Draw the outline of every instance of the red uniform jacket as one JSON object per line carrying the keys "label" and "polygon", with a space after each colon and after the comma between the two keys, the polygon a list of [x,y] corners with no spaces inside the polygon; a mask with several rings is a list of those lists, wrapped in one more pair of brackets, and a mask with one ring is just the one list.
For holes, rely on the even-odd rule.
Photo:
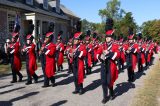
{"label": "red uniform jacket", "polygon": [[28,51],[26,51],[28,56],[28,60],[26,60],[28,63],[29,67],[28,68],[31,76],[34,75],[34,74],[37,69],[36,57],[35,50],[35,44],[32,43],[31,45],[24,48],[24,49],[28,49]]}
{"label": "red uniform jacket", "polygon": [[93,47],[91,43],[86,46],[87,52],[87,62],[89,63],[87,63],[89,67],[92,67],[92,52],[91,54],[92,50],[92,46]]}
{"label": "red uniform jacket", "polygon": [[57,65],[60,66],[63,64],[64,60],[64,50],[65,48],[63,43],[60,43],[56,45],[56,47],[58,55]]}
{"label": "red uniform jacket", "polygon": [[150,62],[151,60],[152,54],[153,56],[153,51],[154,45],[152,44],[151,43],[148,49],[148,55],[147,62]]}
{"label": "red uniform jacket", "polygon": [[[102,83],[106,83],[106,81],[109,77],[109,81],[107,81],[108,83],[106,84],[110,86],[108,87],[113,87],[114,83],[118,77],[118,71],[117,67],[116,60],[117,59],[121,56],[120,55],[118,48],[118,45],[116,44],[111,44],[111,45],[107,47],[106,43],[104,43],[102,47],[101,45],[98,49],[97,54],[97,59],[101,59],[101,55],[102,55],[104,50],[108,50],[109,52],[108,56],[108,60],[110,63],[108,67],[104,68],[106,65],[103,67],[101,67],[102,72],[101,70]],[[107,73],[107,75],[103,75],[106,74],[104,70],[105,70],[109,71]]]}
{"label": "red uniform jacket", "polygon": [[93,47],[94,57],[94,62],[98,61],[97,60],[97,57],[95,56],[97,56],[98,44],[97,42]]}
{"label": "red uniform jacket", "polygon": [[70,55],[73,51],[73,50],[72,46],[67,46],[65,50],[65,53],[68,59],[69,59],[69,63],[73,63],[73,59]]}
{"label": "red uniform jacket", "polygon": [[20,44],[21,43],[17,42],[13,44],[10,44],[10,48],[9,46],[10,50],[10,54],[13,56],[13,60],[11,62],[12,66],[15,71],[20,71],[22,66],[20,56]]}
{"label": "red uniform jacket", "polygon": [[141,51],[141,61],[142,65],[145,64],[145,54],[146,48],[146,44],[144,44],[146,43],[142,44],[142,47],[140,51]]}
{"label": "red uniform jacket", "polygon": [[127,46],[123,44],[120,51],[120,60],[121,58],[123,65],[126,61],[125,53],[126,47],[124,46]]}
{"label": "red uniform jacket", "polygon": [[138,44],[136,43],[132,44],[134,45],[128,45],[128,49],[130,46],[132,48],[130,52],[131,52],[131,61],[127,61],[127,64],[131,64],[133,72],[135,69],[138,61],[137,60],[137,54],[139,50],[138,48]]}
{"label": "red uniform jacket", "polygon": [[49,43],[49,44],[45,46],[45,68],[46,76],[49,78],[55,75],[56,68],[55,61],[56,46],[55,44],[51,43]]}
{"label": "red uniform jacket", "polygon": [[[76,73],[78,80],[78,84],[79,84],[83,83],[84,79],[84,57],[86,56],[86,52],[85,47],[84,45],[79,45],[79,48],[77,50],[79,53],[79,55],[74,58],[79,58],[77,59],[72,60],[74,61],[74,65],[78,64],[77,65],[77,70],[73,70],[78,72],[77,73],[77,75]],[[76,49],[78,47],[74,46],[73,49]],[[79,60],[77,62],[77,64],[75,60]]]}

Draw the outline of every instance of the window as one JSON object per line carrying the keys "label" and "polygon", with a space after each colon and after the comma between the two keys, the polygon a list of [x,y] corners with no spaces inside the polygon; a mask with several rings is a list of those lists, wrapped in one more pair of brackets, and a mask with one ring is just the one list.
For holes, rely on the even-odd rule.
{"label": "window", "polygon": [[26,4],[33,5],[33,0],[26,0]]}
{"label": "window", "polygon": [[43,7],[44,9],[48,9],[48,0],[43,0]]}
{"label": "window", "polygon": [[15,15],[8,14],[8,32],[11,32],[9,33],[13,32],[14,27],[15,23]]}

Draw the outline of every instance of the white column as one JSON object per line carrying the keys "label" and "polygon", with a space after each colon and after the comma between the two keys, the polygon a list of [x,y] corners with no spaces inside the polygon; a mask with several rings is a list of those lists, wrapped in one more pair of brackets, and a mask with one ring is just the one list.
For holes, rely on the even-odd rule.
{"label": "white column", "polygon": [[[32,20],[34,27],[33,34],[32,34],[34,37],[35,38],[36,36],[36,23],[35,16],[33,20],[32,18]],[[34,40],[33,42],[36,43],[35,40],[34,38]]]}

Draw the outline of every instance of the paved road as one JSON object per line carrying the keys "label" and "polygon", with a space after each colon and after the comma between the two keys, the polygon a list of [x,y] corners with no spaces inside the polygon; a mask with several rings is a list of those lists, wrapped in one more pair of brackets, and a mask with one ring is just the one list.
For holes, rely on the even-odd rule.
{"label": "paved road", "polygon": [[[42,88],[43,82],[43,80],[42,71],[40,67],[37,71],[37,74],[41,77],[38,84],[25,85],[26,79],[26,73],[27,72],[23,71],[22,72],[25,77],[24,76],[24,81],[20,83],[10,84],[11,76],[11,74],[7,74],[3,76],[0,77],[0,106],[8,106],[12,105],[17,106],[57,106],[61,105],[64,106],[104,106],[101,102],[102,98],[102,91],[100,78],[100,74],[99,70],[100,66],[98,64],[97,66],[93,68],[93,72],[91,75],[87,76],[84,83],[84,87],[86,91],[85,94],[81,95],[76,94],[76,95],[72,94],[73,89],[74,91],[73,77],[72,75],[68,75],[66,70],[68,64],[64,64],[64,71],[56,75],[56,83],[59,85],[55,87]],[[115,84],[114,89],[116,95],[115,99],[106,103],[105,105],[114,106],[128,106],[131,104],[137,89],[143,86],[143,80],[146,75],[148,75],[149,72],[154,65],[148,70],[143,73],[137,73],[136,71],[136,81],[133,83],[128,83],[127,80],[127,70],[125,70],[119,74],[119,77]],[[158,61],[158,55],[155,55],[155,58],[154,63]]]}

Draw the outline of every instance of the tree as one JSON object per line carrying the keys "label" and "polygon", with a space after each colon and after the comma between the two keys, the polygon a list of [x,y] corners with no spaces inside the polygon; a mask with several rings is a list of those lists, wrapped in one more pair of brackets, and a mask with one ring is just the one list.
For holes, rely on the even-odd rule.
{"label": "tree", "polygon": [[82,32],[84,32],[89,29],[89,22],[85,19],[83,19],[82,22]]}
{"label": "tree", "polygon": [[126,13],[126,14],[119,23],[116,24],[118,24],[120,29],[118,31],[124,35],[127,36],[128,35],[128,31],[129,29],[127,28],[131,28],[134,29],[134,33],[138,32],[137,31],[138,26],[136,24],[133,17],[132,18],[132,14],[133,13],[130,12]]}
{"label": "tree", "polygon": [[136,32],[136,30],[138,27],[135,22],[131,12],[127,12],[127,14],[124,9],[120,8],[121,4],[122,3],[118,0],[110,0],[110,1],[106,3],[106,8],[104,9],[99,10],[99,15],[101,16],[102,20],[102,24],[104,24],[107,17],[108,18],[112,18],[114,21],[114,27],[116,30],[115,35],[117,35],[117,36],[121,34],[126,35],[127,37],[128,33],[128,29],[129,27],[134,29],[134,32]]}
{"label": "tree", "polygon": [[150,21],[144,22],[141,27],[143,35],[146,37],[152,37],[154,41],[155,40],[159,42],[160,42],[160,20],[152,20]]}
{"label": "tree", "polygon": [[105,9],[101,9],[99,10],[99,14],[101,17],[103,22],[105,22],[106,18],[113,18],[114,20],[118,20],[122,18],[122,15],[126,12],[124,10],[120,8],[120,6],[121,4],[119,0],[110,0],[110,1],[106,3],[106,8]]}

